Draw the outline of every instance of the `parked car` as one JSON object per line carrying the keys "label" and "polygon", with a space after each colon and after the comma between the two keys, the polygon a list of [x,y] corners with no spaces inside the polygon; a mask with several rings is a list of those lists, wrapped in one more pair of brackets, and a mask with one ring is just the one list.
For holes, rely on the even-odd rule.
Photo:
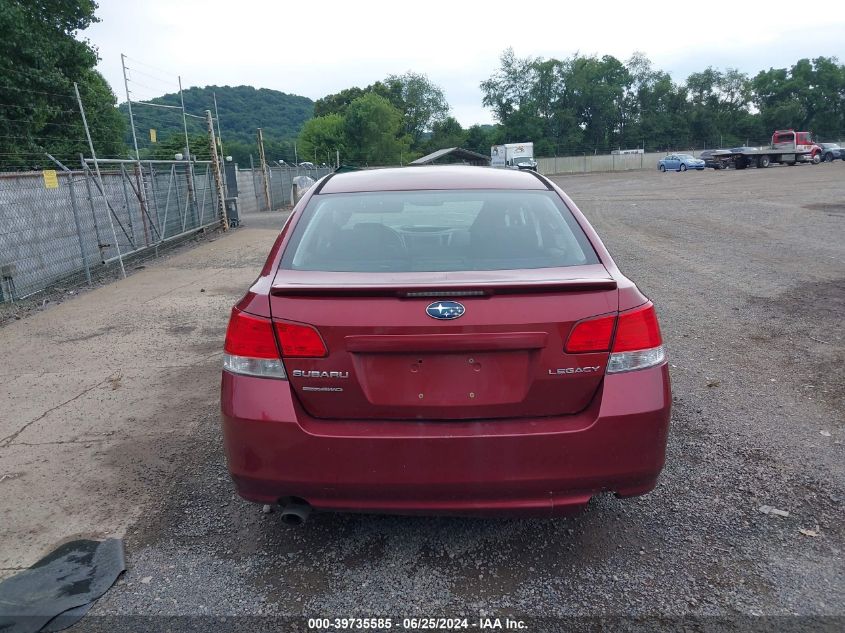
{"label": "parked car", "polygon": [[830,162],[837,159],[845,160],[845,149],[841,148],[837,143],[821,143],[817,144],[821,147],[821,160],[825,162]]}
{"label": "parked car", "polygon": [[323,178],[305,193],[278,237],[257,280],[233,308],[225,339],[221,396],[223,434],[228,467],[240,496],[260,504],[280,504],[283,522],[303,523],[312,509],[393,513],[559,515],[582,510],[592,496],[611,491],[622,497],[641,495],[653,489],[663,466],[672,398],[666,356],[654,306],[620,270],[585,217],[559,187],[536,172],[465,166],[434,166],[423,169],[388,169],[335,173]]}
{"label": "parked car", "polygon": [[299,163],[299,167],[307,169],[316,169],[314,163],[307,161]]}
{"label": "parked car", "polygon": [[705,150],[700,153],[699,158],[704,161],[706,167],[717,169],[724,169],[728,167],[729,162],[727,159],[732,153],[728,150]]}
{"label": "parked car", "polygon": [[658,169],[663,172],[669,170],[680,171],[684,171],[691,169],[703,170],[705,167],[705,161],[688,154],[670,154],[658,162]]}

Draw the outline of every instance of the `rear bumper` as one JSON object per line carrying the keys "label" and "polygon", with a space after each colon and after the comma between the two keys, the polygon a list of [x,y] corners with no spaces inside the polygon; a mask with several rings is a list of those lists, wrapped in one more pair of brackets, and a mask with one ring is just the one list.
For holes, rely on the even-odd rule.
{"label": "rear bumper", "polygon": [[547,418],[467,421],[359,421],[320,420],[307,416],[291,393],[289,382],[233,375],[223,371],[221,403],[225,448],[229,469],[241,497],[260,503],[275,503],[290,496],[304,499],[317,509],[407,514],[556,515],[580,511],[594,494],[609,490],[623,497],[644,494],[654,487],[664,462],[671,403],[668,369],[665,363],[655,368],[607,376],[591,405],[579,415]]}

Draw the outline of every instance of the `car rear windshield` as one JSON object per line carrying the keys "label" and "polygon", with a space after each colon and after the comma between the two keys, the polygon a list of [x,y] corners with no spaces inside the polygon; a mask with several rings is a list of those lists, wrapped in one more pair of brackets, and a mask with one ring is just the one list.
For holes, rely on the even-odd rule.
{"label": "car rear windshield", "polygon": [[297,270],[353,272],[456,271],[522,269],[570,266],[599,263],[594,250],[571,213],[553,191],[460,190],[374,192],[318,195],[312,198],[295,228],[281,263],[281,267]]}

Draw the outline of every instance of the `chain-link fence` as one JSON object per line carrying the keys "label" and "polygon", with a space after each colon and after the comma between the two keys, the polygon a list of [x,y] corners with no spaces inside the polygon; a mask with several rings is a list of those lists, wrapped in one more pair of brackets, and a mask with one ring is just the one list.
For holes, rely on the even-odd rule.
{"label": "chain-link fence", "polygon": [[[285,208],[294,204],[294,179],[298,176],[307,176],[315,181],[332,172],[334,168],[327,166],[293,166],[275,162],[268,164],[265,172],[269,187],[272,209],[277,210]],[[239,213],[262,212],[268,210],[264,185],[264,178],[260,167],[256,166],[251,168],[238,169],[237,175],[239,194]]]}
{"label": "chain-link fence", "polygon": [[102,191],[91,160],[86,160],[77,171],[58,171],[54,181],[50,172],[0,173],[0,303],[25,298],[55,284],[74,285],[125,257],[157,249],[164,244],[204,228],[220,224],[215,183],[210,162],[160,161],[100,161]]}

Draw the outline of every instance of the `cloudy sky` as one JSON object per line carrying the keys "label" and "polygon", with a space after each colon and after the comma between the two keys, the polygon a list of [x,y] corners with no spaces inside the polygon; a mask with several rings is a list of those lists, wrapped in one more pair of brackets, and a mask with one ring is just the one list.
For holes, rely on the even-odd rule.
{"label": "cloudy sky", "polygon": [[500,53],[510,45],[519,56],[564,57],[574,54],[611,54],[625,61],[633,51],[641,51],[678,81],[707,66],[735,67],[752,75],[761,69],[789,66],[801,57],[834,56],[845,59],[845,5],[844,1],[687,3],[680,9],[667,2],[633,2],[497,1],[433,0],[410,2],[376,0],[297,2],[254,0],[99,0],[101,21],[83,33],[100,50],[100,68],[122,102],[125,97],[119,54],[127,54],[133,100],[140,100],[177,90],[176,75],[181,75],[184,87],[210,85],[251,85],[317,98],[353,85],[364,86],[391,74],[410,70],[423,73],[443,88],[454,115],[463,125],[493,122],[492,114],[481,106],[479,83],[496,70]]}

